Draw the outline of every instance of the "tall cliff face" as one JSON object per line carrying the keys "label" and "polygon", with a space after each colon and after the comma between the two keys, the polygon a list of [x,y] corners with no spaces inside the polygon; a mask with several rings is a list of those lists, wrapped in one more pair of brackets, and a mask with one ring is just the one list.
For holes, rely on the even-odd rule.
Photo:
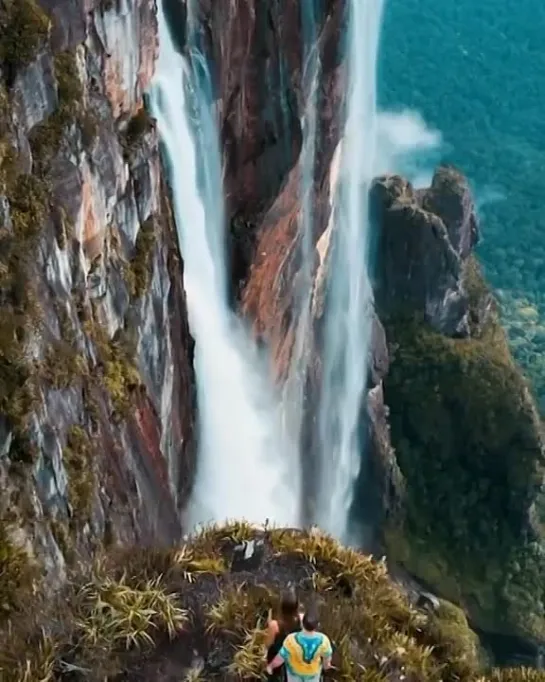
{"label": "tall cliff face", "polygon": [[376,302],[389,342],[390,368],[384,379],[385,399],[390,411],[391,440],[404,484],[397,508],[384,525],[388,555],[444,596],[464,605],[476,624],[484,630],[517,635],[542,643],[545,638],[543,587],[545,543],[543,529],[545,474],[545,435],[532,395],[509,351],[493,300],[472,251],[478,235],[473,201],[465,178],[451,168],[438,169],[429,190],[417,191],[399,177],[380,178],[375,184],[372,195],[379,238]]}
{"label": "tall cliff face", "polygon": [[7,0],[0,4],[0,294],[3,303],[0,324],[0,475],[3,493],[0,503],[0,542],[4,554],[23,546],[43,561],[50,577],[61,580],[75,548],[85,556],[104,543],[172,540],[180,536],[179,511],[187,496],[194,467],[192,342],[188,330],[181,266],[165,183],[161,174],[157,132],[143,109],[143,94],[153,75],[158,46],[154,0],[43,0]]}
{"label": "tall cliff face", "polygon": [[[276,0],[272,2],[245,0],[235,3],[217,3],[199,0],[200,19],[204,34],[203,41],[215,66],[219,119],[224,158],[227,211],[230,222],[233,285],[243,312],[253,322],[255,334],[270,346],[276,371],[283,376],[289,363],[293,341],[290,310],[293,302],[294,282],[301,266],[298,220],[301,204],[300,188],[302,131],[301,120],[308,106],[303,87],[304,19],[305,6],[296,0]],[[315,226],[316,240],[326,226],[329,213],[329,166],[339,138],[340,122],[337,112],[342,93],[340,36],[343,32],[344,0],[329,0],[321,4],[316,16],[315,43],[321,61],[321,76],[317,85],[317,137],[314,182],[311,188],[316,215]]]}

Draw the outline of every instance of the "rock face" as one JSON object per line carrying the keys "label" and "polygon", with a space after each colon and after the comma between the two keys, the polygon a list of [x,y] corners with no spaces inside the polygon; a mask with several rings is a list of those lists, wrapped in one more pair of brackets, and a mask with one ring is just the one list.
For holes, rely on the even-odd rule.
{"label": "rock face", "polygon": [[[234,289],[242,304],[242,310],[253,322],[256,335],[270,345],[278,372],[285,370],[289,361],[293,336],[289,330],[294,281],[301,264],[299,255],[298,218],[301,202],[299,183],[302,139],[301,120],[309,103],[303,83],[302,66],[305,47],[303,22],[311,20],[304,13],[310,9],[297,0],[265,3],[258,0],[242,0],[236,3],[219,3],[199,0],[199,15],[204,35],[203,41],[216,66],[215,80],[218,90],[218,109],[224,158],[227,212],[231,225],[231,246]],[[315,207],[315,240],[326,227],[329,212],[328,191],[329,165],[339,137],[337,106],[341,98],[339,35],[343,30],[344,0],[326,0],[316,11],[314,30],[321,63],[321,76],[318,83],[316,161],[312,191]]]}
{"label": "rock face", "polygon": [[405,309],[413,313],[419,312],[437,330],[451,336],[465,336],[469,333],[468,302],[461,285],[463,265],[477,240],[477,224],[466,180],[452,169],[441,168],[435,175],[430,190],[415,192],[407,182],[398,177],[387,177],[375,183],[371,198],[376,216],[382,230],[378,255],[379,271],[376,293],[378,309],[398,314]]}
{"label": "rock face", "polygon": [[474,210],[465,179],[452,169],[439,168],[430,189],[416,192],[398,176],[377,179],[372,193],[378,225],[377,309],[386,329],[390,354],[390,368],[384,379],[384,397],[389,409],[392,445],[403,480],[401,497],[386,525],[386,545],[389,556],[444,596],[463,604],[480,629],[542,641],[545,637],[544,603],[536,582],[543,579],[545,549],[542,524],[545,465],[545,440],[538,413],[523,376],[513,362],[490,294],[471,251],[477,236]]}
{"label": "rock face", "polygon": [[0,9],[0,52],[3,58],[0,88],[0,293],[3,305],[0,326],[0,474],[3,492],[0,513],[3,560],[23,546],[44,563],[49,577],[61,580],[75,548],[85,557],[101,544],[176,540],[180,535],[179,511],[187,497],[194,467],[194,381],[181,266],[166,188],[161,172],[156,129],[144,111],[142,95],[152,78],[157,51],[157,30],[154,0],[91,1],[22,0],[4,3]]}

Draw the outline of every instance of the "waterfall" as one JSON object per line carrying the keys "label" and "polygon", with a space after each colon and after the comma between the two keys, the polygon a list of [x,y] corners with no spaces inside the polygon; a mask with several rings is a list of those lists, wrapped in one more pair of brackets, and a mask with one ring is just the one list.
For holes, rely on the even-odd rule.
{"label": "waterfall", "polygon": [[303,137],[300,164],[299,195],[301,199],[301,207],[298,218],[299,223],[298,236],[296,247],[299,271],[293,297],[294,317],[297,321],[289,371],[284,387],[283,404],[287,430],[295,442],[300,443],[304,408],[304,397],[308,360],[309,327],[311,322],[311,300],[313,285],[313,266],[315,250],[313,235],[314,178],[317,128],[317,97],[320,80],[321,68],[317,31],[316,0],[310,0],[306,3],[300,3],[301,22],[303,33],[302,88],[306,105],[304,114],[301,119]]}
{"label": "waterfall", "polygon": [[190,327],[195,343],[195,366],[199,421],[199,446],[197,474],[188,516],[191,525],[237,517],[261,524],[267,519],[279,524],[298,525],[299,515],[298,471],[289,469],[297,459],[289,444],[282,440],[278,404],[268,383],[264,359],[260,357],[246,330],[228,306],[223,195],[219,142],[212,110],[210,79],[205,58],[199,53],[191,31],[188,36],[191,59],[187,60],[176,51],[160,1],[158,9],[160,53],[157,69],[149,94],[152,113],[157,121],[171,192],[179,245],[184,263],[184,278]]}
{"label": "waterfall", "polygon": [[341,149],[340,177],[334,202],[333,238],[326,312],[323,381],[319,414],[320,444],[320,482],[316,511],[318,524],[338,537],[347,541],[349,516],[353,498],[353,489],[360,470],[362,444],[359,435],[362,399],[366,381],[367,361],[371,327],[372,289],[369,274],[369,240],[370,226],[368,198],[370,185],[373,175],[376,139],[376,69],[383,0],[349,0],[346,119]]}

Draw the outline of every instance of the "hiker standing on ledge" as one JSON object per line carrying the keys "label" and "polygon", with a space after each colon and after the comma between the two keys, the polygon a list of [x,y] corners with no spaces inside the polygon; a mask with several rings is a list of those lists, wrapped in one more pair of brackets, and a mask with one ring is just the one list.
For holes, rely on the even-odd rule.
{"label": "hiker standing on ledge", "polygon": [[304,614],[302,621],[302,630],[298,632],[293,632],[286,637],[280,650],[273,660],[267,665],[267,672],[270,676],[275,669],[285,664],[288,682],[320,682],[322,670],[328,670],[331,666],[332,649],[330,639],[324,634],[318,631],[319,621],[316,613],[311,611]]}

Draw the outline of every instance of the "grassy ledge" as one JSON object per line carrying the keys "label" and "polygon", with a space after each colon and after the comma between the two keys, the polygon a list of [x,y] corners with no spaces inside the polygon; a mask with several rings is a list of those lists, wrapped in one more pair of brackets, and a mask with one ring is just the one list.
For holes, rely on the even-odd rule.
{"label": "grassy ledge", "polygon": [[[289,580],[297,586],[304,605],[316,600],[321,605],[322,627],[333,641],[335,669],[330,672],[332,680],[378,682],[401,679],[442,681],[543,682],[545,673],[526,669],[488,670],[475,636],[461,611],[444,601],[435,615],[416,610],[389,577],[385,564],[346,548],[322,533],[276,529],[258,530],[245,522],[234,522],[205,528],[185,545],[177,548],[114,550],[85,574],[75,575],[58,600],[50,599],[26,618],[14,618],[0,657],[0,669],[6,682],[76,680],[130,680],[134,682],[158,679],[165,665],[180,680],[263,680],[263,628],[268,609],[276,604],[278,592]],[[253,565],[238,567],[234,548],[241,540],[256,541]],[[201,660],[200,669],[191,668],[195,655]]]}

